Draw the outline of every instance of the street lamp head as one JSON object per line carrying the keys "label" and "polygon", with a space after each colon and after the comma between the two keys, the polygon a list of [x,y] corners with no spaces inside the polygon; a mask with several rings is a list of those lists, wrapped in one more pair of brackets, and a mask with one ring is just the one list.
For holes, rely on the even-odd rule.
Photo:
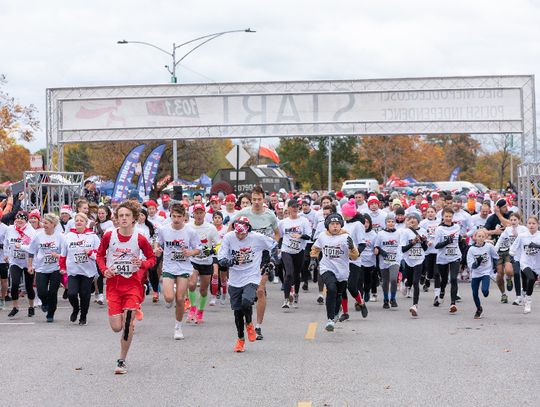
{"label": "street lamp head", "polygon": [[252,28],[248,28],[248,29],[243,30],[248,33],[254,33],[257,31],[250,29]]}
{"label": "street lamp head", "polygon": [[117,41],[117,44],[128,44],[128,41],[126,40],[121,40]]}

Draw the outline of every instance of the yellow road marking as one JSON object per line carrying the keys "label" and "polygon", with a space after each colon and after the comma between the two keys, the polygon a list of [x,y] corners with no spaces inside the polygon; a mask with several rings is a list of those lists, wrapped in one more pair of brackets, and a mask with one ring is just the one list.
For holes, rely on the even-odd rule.
{"label": "yellow road marking", "polygon": [[302,402],[298,402],[297,407],[312,407],[312,402],[308,401],[300,401]]}
{"label": "yellow road marking", "polygon": [[[308,325],[307,333],[306,331],[305,339],[309,339],[311,340],[315,338],[315,335],[318,323],[313,322]],[[311,404],[312,403],[308,404],[311,405]]]}

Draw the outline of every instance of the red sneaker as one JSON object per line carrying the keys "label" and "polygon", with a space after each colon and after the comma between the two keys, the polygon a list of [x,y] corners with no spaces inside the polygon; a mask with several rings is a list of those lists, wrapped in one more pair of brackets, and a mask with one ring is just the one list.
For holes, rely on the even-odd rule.
{"label": "red sneaker", "polygon": [[244,346],[245,348],[245,340],[239,339],[238,338],[236,344],[234,348],[234,352],[240,353],[245,351]]}
{"label": "red sneaker", "polygon": [[198,312],[197,310],[195,321],[196,324],[203,324],[203,315],[204,311],[200,310]]}
{"label": "red sneaker", "polygon": [[246,325],[247,334],[248,338],[249,341],[252,342],[256,341],[256,332],[253,323],[251,323]]}

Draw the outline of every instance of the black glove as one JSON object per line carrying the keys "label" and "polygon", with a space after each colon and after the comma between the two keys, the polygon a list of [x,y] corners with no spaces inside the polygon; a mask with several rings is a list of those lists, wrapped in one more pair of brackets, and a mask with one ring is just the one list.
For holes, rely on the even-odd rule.
{"label": "black glove", "polygon": [[218,260],[218,263],[221,267],[226,268],[230,267],[235,264],[235,260],[227,258],[223,258]]}
{"label": "black glove", "polygon": [[215,248],[213,247],[205,247],[205,250],[204,248],[203,253],[206,257],[216,254]]}
{"label": "black glove", "polygon": [[353,250],[354,248],[354,243],[351,237],[349,235],[347,238],[347,242],[349,250]]}
{"label": "black glove", "polygon": [[388,252],[380,248],[379,249],[379,255],[381,255],[385,260],[388,256]]}
{"label": "black glove", "polygon": [[528,247],[531,248],[536,249],[540,249],[540,245],[537,244],[533,242],[532,242],[530,243],[529,243]]}
{"label": "black glove", "polygon": [[481,265],[483,258],[484,257],[480,256],[479,257],[478,256],[472,266],[473,269],[477,269]]}
{"label": "black glove", "polygon": [[275,266],[273,262],[270,262],[263,265],[261,271],[261,275],[267,274],[266,275],[268,276],[268,280],[271,282],[273,282],[275,275]]}

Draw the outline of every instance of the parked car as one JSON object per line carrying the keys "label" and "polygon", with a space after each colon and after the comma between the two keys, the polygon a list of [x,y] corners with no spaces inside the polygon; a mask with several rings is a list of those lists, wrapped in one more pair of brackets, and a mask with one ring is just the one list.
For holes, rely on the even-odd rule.
{"label": "parked car", "polygon": [[353,194],[357,191],[370,192],[375,192],[380,193],[379,182],[375,179],[354,179],[352,180],[348,180],[344,181],[342,185],[341,190],[344,194],[346,196]]}

